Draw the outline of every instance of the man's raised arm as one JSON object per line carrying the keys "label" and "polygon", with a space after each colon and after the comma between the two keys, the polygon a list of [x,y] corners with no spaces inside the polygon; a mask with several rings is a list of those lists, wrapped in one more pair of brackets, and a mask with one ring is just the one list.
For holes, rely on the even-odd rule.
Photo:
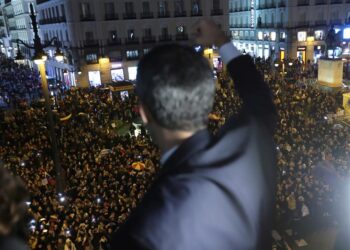
{"label": "man's raised arm", "polygon": [[270,131],[274,131],[276,116],[276,111],[272,100],[272,96],[269,88],[258,71],[251,57],[247,55],[242,55],[215,23],[209,20],[201,20],[196,26],[196,41],[201,44],[208,46],[216,45],[219,49],[220,54],[234,82],[235,89],[243,100],[243,112],[251,115],[262,121],[266,124]]}

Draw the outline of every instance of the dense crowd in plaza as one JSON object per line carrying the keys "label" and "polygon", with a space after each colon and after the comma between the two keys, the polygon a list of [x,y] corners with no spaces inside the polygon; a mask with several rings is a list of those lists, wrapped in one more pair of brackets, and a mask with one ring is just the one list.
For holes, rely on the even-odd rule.
{"label": "dense crowd in plaza", "polygon": [[22,101],[26,101],[34,99],[39,97],[40,91],[40,87],[39,74],[26,65],[18,64],[13,60],[8,59],[4,54],[0,53],[0,106],[15,106]]}
{"label": "dense crowd in plaza", "polygon": [[[60,195],[55,192],[55,174],[51,159],[44,108],[41,102],[34,102],[30,105],[22,104],[4,118],[0,129],[4,132],[0,135],[0,155],[5,167],[23,179],[32,195],[28,203],[29,213],[33,219],[29,224],[29,245],[33,249],[107,249],[111,234],[115,230],[126,220],[128,215],[144,195],[158,171],[159,153],[143,129],[138,137],[133,136],[135,127],[130,124],[138,119],[137,98],[132,94],[123,100],[118,93],[111,93],[108,89],[70,89],[59,102],[56,118],[56,131],[59,139],[61,163],[66,177],[66,192]],[[337,113],[342,104],[341,92],[322,91],[316,86],[295,83],[301,79],[301,68],[290,73],[288,79],[283,79],[275,70],[273,65],[260,61],[256,64],[265,76],[272,90],[279,117],[277,130],[275,136],[278,159],[276,198],[276,227],[291,227],[295,221],[302,221],[314,216],[332,216],[334,202],[337,198],[332,187],[313,176],[313,168],[319,164],[334,165],[341,175],[349,176],[349,128],[332,121],[327,115]],[[221,75],[209,127],[215,133],[218,127],[223,125],[229,116],[239,112],[241,104],[226,76]],[[120,121],[124,124],[128,124],[130,134],[123,135],[118,132]],[[14,75],[14,71],[10,69],[4,72]],[[0,73],[0,88],[3,77]],[[314,74],[313,70],[305,74]]]}

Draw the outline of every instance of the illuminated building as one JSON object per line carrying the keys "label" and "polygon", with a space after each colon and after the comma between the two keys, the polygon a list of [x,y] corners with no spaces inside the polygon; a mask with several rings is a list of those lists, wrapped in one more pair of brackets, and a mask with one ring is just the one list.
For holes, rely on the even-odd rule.
{"label": "illuminated building", "polygon": [[[49,40],[56,35],[62,43],[62,50],[67,58],[62,63],[47,61],[48,75],[64,81],[75,81],[79,87],[97,86],[103,83],[110,83],[114,81],[135,80],[138,59],[151,48],[158,44],[173,42],[189,43],[190,29],[200,18],[210,17],[220,24],[224,30],[228,30],[228,0],[169,0],[163,1],[147,0],[143,1],[135,0],[116,1],[110,0],[76,0],[72,1],[66,0],[37,0],[37,10],[39,14],[40,32],[43,40]],[[51,55],[55,48],[47,52]]]}
{"label": "illuminated building", "polygon": [[298,0],[294,1],[282,0],[230,0],[229,6],[230,12],[230,29],[234,44],[241,50],[257,57],[271,57],[274,59],[283,59],[284,57],[297,58],[304,62],[308,60],[312,61],[317,59],[325,51],[325,37],[331,25],[335,25],[336,30],[349,22],[350,14],[350,0]]}

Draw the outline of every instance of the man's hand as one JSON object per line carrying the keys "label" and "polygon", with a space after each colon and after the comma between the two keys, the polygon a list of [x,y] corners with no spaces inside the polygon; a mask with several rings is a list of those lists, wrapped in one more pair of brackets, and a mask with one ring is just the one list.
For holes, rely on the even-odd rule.
{"label": "man's hand", "polygon": [[214,45],[218,47],[220,47],[226,43],[231,41],[229,39],[216,23],[211,20],[207,19],[203,19],[201,20],[195,24],[193,32],[194,38],[196,43],[206,46],[210,46]]}

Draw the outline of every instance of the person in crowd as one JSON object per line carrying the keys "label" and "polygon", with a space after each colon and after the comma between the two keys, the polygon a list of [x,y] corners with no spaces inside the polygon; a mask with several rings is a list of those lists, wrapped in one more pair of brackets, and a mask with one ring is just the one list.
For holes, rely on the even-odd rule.
{"label": "person in crowd", "polygon": [[26,220],[27,208],[25,203],[28,198],[26,188],[20,179],[21,178],[11,175],[7,170],[0,166],[0,249],[5,250],[11,250],[15,249],[22,250],[28,249],[25,242],[26,232]]}
{"label": "person in crowd", "polygon": [[[163,167],[159,166],[160,151],[151,140],[145,127],[141,126],[141,135],[135,137],[133,122],[139,124],[138,99],[133,93],[123,100],[118,92],[110,92],[102,88],[68,89],[58,102],[55,121],[61,159],[67,185],[64,194],[65,202],[61,202],[55,190],[55,173],[52,161],[44,105],[34,97],[31,101],[12,101],[13,109],[0,109],[0,157],[5,168],[23,180],[30,195],[26,206],[31,217],[30,224],[24,227],[29,230],[28,244],[31,249],[63,249],[67,238],[79,249],[89,250],[101,247],[110,248],[112,232],[123,225],[130,214],[145,195]],[[349,128],[332,117],[342,109],[342,91],[325,91],[314,84],[314,78],[317,73],[317,63],[312,73],[306,73],[299,61],[293,61],[292,66],[286,65],[285,78],[280,74],[275,74],[276,69],[271,62],[262,58],[255,58],[255,65],[261,73],[272,91],[273,98],[278,114],[277,128],[274,134],[277,153],[277,172],[275,217],[275,228],[281,232],[291,228],[291,217],[299,238],[303,236],[303,232],[306,224],[309,231],[316,230],[329,220],[333,226],[335,220],[339,226],[347,217],[337,210],[338,204],[342,204],[341,193],[329,183],[321,178],[316,178],[313,171],[320,163],[332,166],[338,175],[345,179],[350,176],[350,133]],[[242,101],[235,89],[227,71],[219,73],[216,91],[208,125],[211,135],[220,136],[220,129],[244,108]],[[12,91],[7,82],[11,79],[16,79],[19,66],[2,56],[0,67],[0,79],[5,73],[7,81],[0,80],[0,95]],[[296,211],[292,214],[288,207],[288,198],[293,192],[295,197]],[[304,204],[308,209],[309,215],[303,218]],[[59,119],[72,114],[71,118],[63,122]],[[142,162],[136,170],[131,164]],[[21,85],[17,79],[12,86]],[[127,133],[119,133],[122,129]],[[11,65],[8,70],[6,65]]]}

